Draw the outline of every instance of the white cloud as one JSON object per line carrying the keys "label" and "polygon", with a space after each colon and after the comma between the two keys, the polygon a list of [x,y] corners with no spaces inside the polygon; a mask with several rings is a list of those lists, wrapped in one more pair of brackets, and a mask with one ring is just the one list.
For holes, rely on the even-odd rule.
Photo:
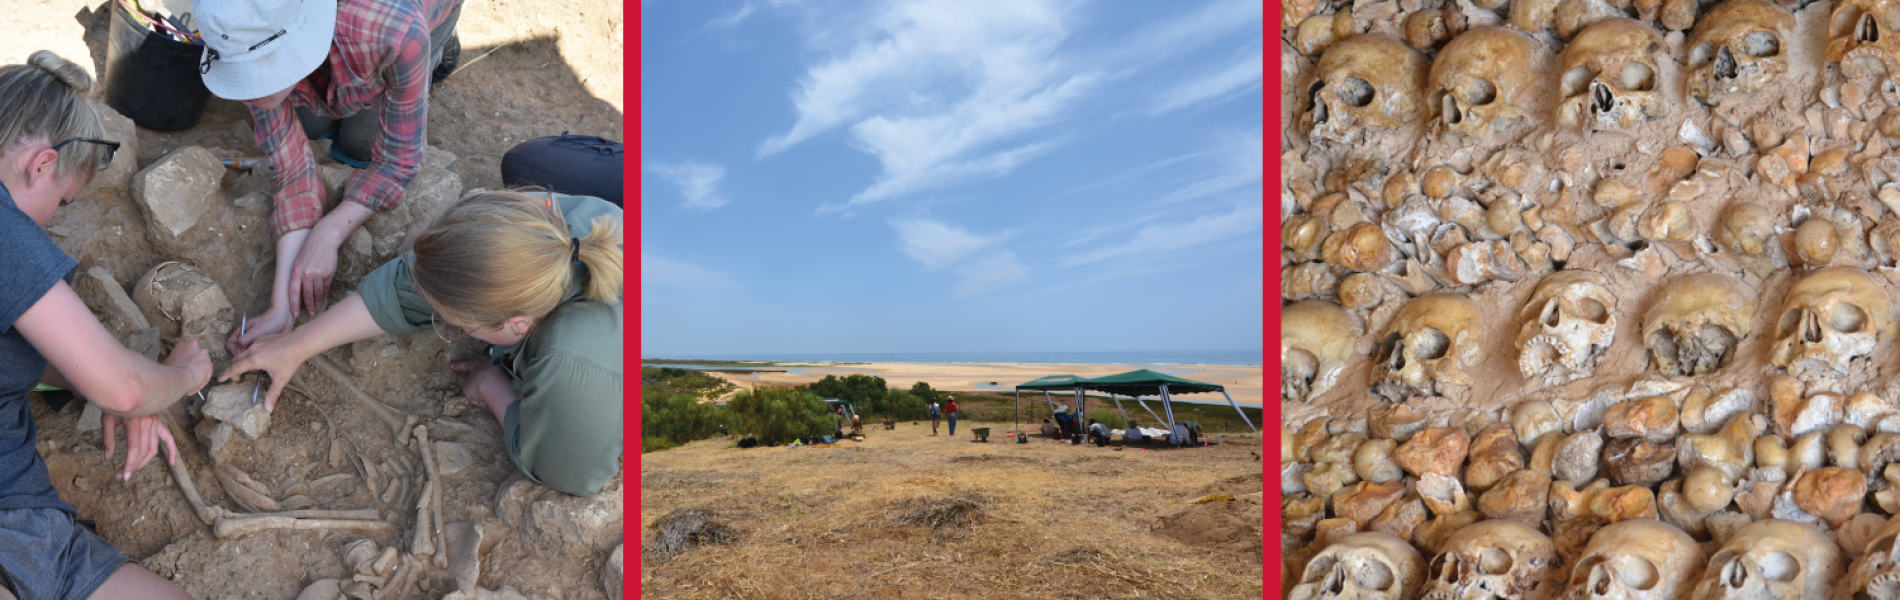
{"label": "white cloud", "polygon": [[1202,198],[1262,183],[1264,175],[1264,159],[1261,129],[1254,127],[1223,141],[1207,154],[1213,158],[1213,172],[1162,197],[1159,202],[1165,204]]}
{"label": "white cloud", "polygon": [[1152,112],[1158,114],[1252,90],[1261,86],[1263,78],[1263,60],[1260,48],[1255,45],[1250,51],[1243,54],[1236,60],[1221,70],[1203,74],[1163,93]]}
{"label": "white cloud", "polygon": [[728,15],[716,18],[708,23],[708,27],[717,28],[731,28],[741,23],[755,12],[757,8],[757,3],[748,1],[733,13]]}
{"label": "white cloud", "polygon": [[643,250],[641,254],[641,284],[642,288],[655,287],[662,287],[704,290],[741,287],[738,281],[724,274],[702,267],[659,257]]}
{"label": "white cloud", "polygon": [[1080,265],[1123,256],[1149,256],[1172,252],[1257,232],[1262,225],[1263,211],[1259,204],[1241,204],[1225,214],[1205,215],[1186,223],[1164,223],[1146,226],[1138,231],[1126,242],[1116,243],[1112,241],[1093,251],[1069,257],[1063,261],[1066,266]]}
{"label": "white cloud", "polygon": [[901,242],[900,251],[925,265],[927,269],[936,270],[950,266],[967,256],[993,243],[996,238],[972,234],[963,228],[928,219],[915,218],[911,219],[892,219],[889,224],[897,231]]}
{"label": "white cloud", "polygon": [[729,202],[718,192],[717,184],[725,175],[725,169],[721,166],[688,161],[679,163],[649,163],[647,167],[663,180],[679,187],[682,194],[686,199],[680,207],[694,211],[705,211],[725,206]]}
{"label": "white cloud", "polygon": [[1146,61],[1187,53],[1237,32],[1249,31],[1258,39],[1263,22],[1262,4],[1251,0],[1219,0],[1205,5],[1176,19],[1165,21],[1144,30],[1125,42],[1117,45],[1118,53],[1111,59]]}
{"label": "white cloud", "polygon": [[1055,54],[1067,34],[1062,21],[1062,0],[909,0],[895,4],[870,21],[869,30],[837,58],[810,68],[792,97],[797,119],[789,130],[762,142],[758,155],[770,156],[835,128],[847,127],[855,146],[878,157],[884,171],[875,184],[851,198],[848,205],[880,201],[964,177],[1005,173],[1048,147],[1046,142],[1013,140],[1057,120],[1097,79],[1093,74],[1077,73]]}
{"label": "white cloud", "polygon": [[1029,269],[1018,262],[1014,254],[1008,251],[998,251],[987,254],[956,270],[962,278],[955,287],[956,296],[963,297],[1003,289],[1026,281]]}

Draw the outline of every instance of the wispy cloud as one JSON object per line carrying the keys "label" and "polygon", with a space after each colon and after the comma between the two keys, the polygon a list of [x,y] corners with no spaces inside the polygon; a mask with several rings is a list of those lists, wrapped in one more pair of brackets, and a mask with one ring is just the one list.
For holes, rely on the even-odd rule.
{"label": "wispy cloud", "polygon": [[956,296],[964,297],[998,290],[1013,286],[1026,281],[1029,269],[1018,262],[1015,255],[1008,251],[998,251],[987,254],[956,270],[962,278],[955,287]]}
{"label": "wispy cloud", "polygon": [[1071,256],[1061,261],[1068,266],[1082,265],[1118,257],[1159,255],[1258,232],[1262,224],[1263,212],[1258,203],[1245,203],[1223,214],[1205,215],[1184,223],[1160,223],[1143,227],[1124,243],[1106,245],[1093,251]]}
{"label": "wispy cloud", "polygon": [[679,187],[685,200],[680,206],[685,209],[701,212],[725,206],[729,202],[718,192],[717,185],[725,176],[725,169],[721,166],[688,161],[677,163],[648,163],[647,168],[663,180]]}
{"label": "wispy cloud", "polygon": [[1205,155],[1208,172],[1161,198],[1159,203],[1168,204],[1204,198],[1231,191],[1261,184],[1264,176],[1264,159],[1261,128],[1254,127],[1223,140]]}
{"label": "wispy cloud", "polygon": [[643,249],[641,253],[641,284],[643,288],[654,287],[678,288],[693,290],[707,290],[742,287],[738,281],[725,274],[702,267],[659,257]]}
{"label": "wispy cloud", "polygon": [[1162,93],[1152,113],[1159,114],[1213,100],[1217,100],[1261,87],[1263,79],[1263,57],[1260,46],[1255,44],[1225,67],[1188,80]]}
{"label": "wispy cloud", "polygon": [[965,257],[993,243],[996,238],[972,234],[963,228],[924,218],[892,219],[889,224],[896,230],[900,240],[900,249],[903,253],[925,265],[927,269],[936,270],[951,266]]}
{"label": "wispy cloud", "polygon": [[730,28],[739,24],[752,15],[758,7],[756,2],[747,1],[734,12],[714,19],[708,23],[708,27],[713,28]]}
{"label": "wispy cloud", "polygon": [[855,146],[879,159],[884,171],[871,187],[853,196],[845,206],[882,201],[966,176],[1003,174],[1048,148],[1049,141],[1018,139],[1051,123],[1089,89],[1097,76],[1076,71],[1056,54],[1067,33],[1062,20],[1065,3],[1057,0],[983,0],[959,2],[911,0],[897,3],[871,20],[869,30],[836,59],[811,67],[792,95],[797,119],[788,132],[765,139],[757,154],[768,157],[835,128],[846,127]]}

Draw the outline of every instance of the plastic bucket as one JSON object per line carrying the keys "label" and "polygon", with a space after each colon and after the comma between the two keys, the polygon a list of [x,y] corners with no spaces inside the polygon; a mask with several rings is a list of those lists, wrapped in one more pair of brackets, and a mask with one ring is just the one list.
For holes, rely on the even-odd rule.
{"label": "plastic bucket", "polygon": [[211,94],[204,84],[199,65],[203,50],[202,46],[176,41],[141,24],[122,3],[113,2],[113,15],[109,27],[109,39],[104,83],[106,104],[130,119],[139,127],[157,131],[177,131],[189,128],[197,123]]}

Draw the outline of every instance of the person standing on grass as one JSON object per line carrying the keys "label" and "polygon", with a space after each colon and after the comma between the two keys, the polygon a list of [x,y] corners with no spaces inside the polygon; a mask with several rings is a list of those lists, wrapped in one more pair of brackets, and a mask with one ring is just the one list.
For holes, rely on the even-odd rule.
{"label": "person standing on grass", "polygon": [[[265,155],[275,189],[269,231],[277,246],[270,307],[226,342],[234,355],[262,336],[290,332],[298,314],[315,315],[325,304],[342,243],[374,214],[399,206],[422,165],[427,146],[428,95],[432,85],[453,70],[461,49],[455,31],[463,0],[193,0],[192,5],[205,45],[200,61],[203,83],[217,97],[244,103],[254,120],[254,140]],[[357,168],[345,182],[342,201],[326,213],[325,190],[307,140],[334,138],[332,157]]]}
{"label": "person standing on grass", "polygon": [[932,436],[938,435],[938,430],[941,419],[941,407],[939,403],[933,401],[929,407],[929,416],[932,423]]}
{"label": "person standing on grass", "polygon": [[948,434],[954,437],[959,416],[959,409],[957,404],[953,398],[948,400],[947,404],[944,411],[948,422]]}
{"label": "person standing on grass", "polygon": [[85,97],[93,79],[78,66],[47,51],[37,51],[24,64],[0,67],[0,253],[7,265],[0,269],[0,598],[40,599],[133,598],[190,598],[174,584],[131,561],[107,541],[75,522],[76,508],[60,498],[36,444],[38,431],[27,396],[40,382],[73,391],[103,411],[104,448],[109,460],[114,451],[116,428],[125,425],[127,458],[115,477],[126,481],[164,449],[169,464],[177,461],[174,439],[158,413],[207,384],[213,369],[208,353],[193,340],[178,344],[162,364],[124,347],[97,319],[67,281],[78,265],[50,239],[44,228],[60,207],[73,202],[95,174],[109,166],[121,142],[103,139],[106,130]]}
{"label": "person standing on grass", "polygon": [[282,389],[307,359],[331,348],[380,335],[434,334],[451,346],[467,336],[490,344],[481,359],[448,365],[467,376],[462,389],[471,404],[487,408],[501,425],[503,447],[514,465],[535,481],[576,497],[594,495],[622,469],[622,208],[593,197],[495,191],[470,194],[447,209],[413,238],[412,251],[376,269],[362,279],[359,290],[291,333],[259,337],[219,377],[225,382],[253,370],[272,375],[265,408],[272,408]]}

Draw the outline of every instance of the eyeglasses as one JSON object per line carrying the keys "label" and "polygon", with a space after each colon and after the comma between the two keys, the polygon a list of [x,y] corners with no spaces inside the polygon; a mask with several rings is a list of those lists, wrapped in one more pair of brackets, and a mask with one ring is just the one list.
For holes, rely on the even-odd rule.
{"label": "eyeglasses", "polygon": [[[451,345],[464,338],[469,336],[470,332],[440,320],[437,314],[432,313],[431,317],[432,321],[432,329],[438,338]],[[452,339],[444,335],[442,329],[445,325],[453,330],[459,330],[463,332]]]}
{"label": "eyeglasses", "polygon": [[117,151],[121,146],[121,142],[107,140],[75,137],[64,140],[52,146],[52,150],[57,153],[63,147],[73,142],[83,142],[102,145],[105,149],[103,154],[96,164],[96,170],[103,171],[110,165]]}

